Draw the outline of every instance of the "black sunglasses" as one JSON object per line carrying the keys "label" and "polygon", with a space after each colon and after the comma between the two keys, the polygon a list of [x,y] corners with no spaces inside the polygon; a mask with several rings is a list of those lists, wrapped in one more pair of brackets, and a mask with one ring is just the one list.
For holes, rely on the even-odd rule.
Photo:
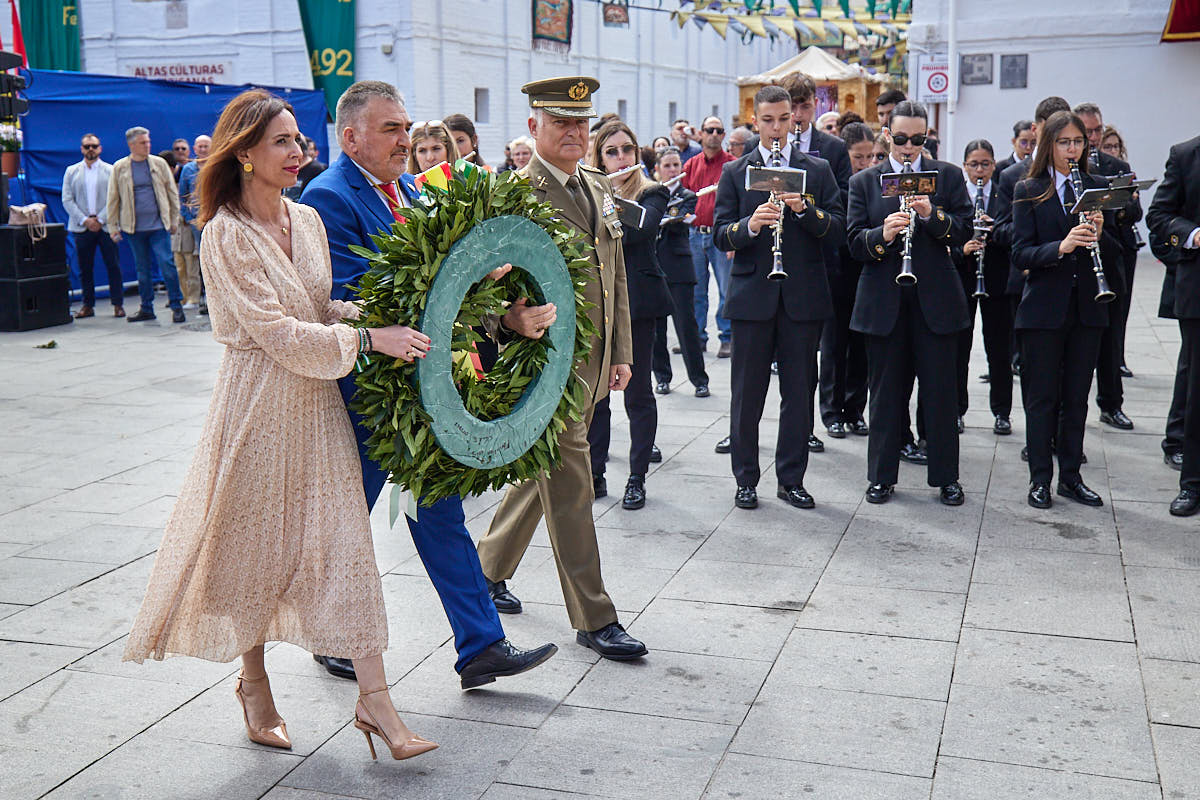
{"label": "black sunglasses", "polygon": [[724,134],[726,130],[722,127],[708,127],[702,129],[704,133],[709,134]]}
{"label": "black sunglasses", "polygon": [[900,133],[896,133],[892,135],[894,145],[903,146],[910,142],[915,146],[923,146],[927,140],[926,134],[917,134],[910,136]]}
{"label": "black sunglasses", "polygon": [[888,158],[888,153],[874,153],[874,161],[882,161]]}
{"label": "black sunglasses", "polygon": [[603,152],[604,155],[608,157],[615,157],[622,153],[626,155],[636,153],[638,149],[632,144],[626,144],[619,147],[619,149],[615,146],[606,148]]}
{"label": "black sunglasses", "polygon": [[83,144],[81,148],[89,150],[94,149],[99,149],[100,145],[98,144]]}

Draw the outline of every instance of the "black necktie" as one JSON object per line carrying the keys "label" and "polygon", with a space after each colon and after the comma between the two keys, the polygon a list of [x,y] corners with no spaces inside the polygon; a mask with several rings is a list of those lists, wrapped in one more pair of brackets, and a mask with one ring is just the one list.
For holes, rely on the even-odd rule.
{"label": "black necktie", "polygon": [[1076,196],[1072,185],[1070,181],[1067,181],[1064,186],[1063,199],[1064,207],[1067,213],[1069,213],[1076,202]]}

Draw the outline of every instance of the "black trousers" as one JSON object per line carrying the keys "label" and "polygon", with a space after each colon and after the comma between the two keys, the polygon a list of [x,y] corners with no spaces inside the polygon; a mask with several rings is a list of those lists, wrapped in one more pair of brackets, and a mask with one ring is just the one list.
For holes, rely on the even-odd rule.
{"label": "black trousers", "polygon": [[1021,330],[1022,384],[1031,483],[1049,483],[1053,475],[1053,454],[1057,454],[1060,482],[1072,483],[1080,480],[1080,467],[1092,374],[1101,345],[1102,329],[1085,327],[1079,324],[1076,299],[1072,297],[1065,326],[1052,330]]}
{"label": "black trousers", "polygon": [[1183,451],[1185,427],[1185,413],[1188,397],[1188,383],[1190,372],[1190,350],[1192,343],[1181,337],[1181,344],[1177,360],[1177,366],[1171,402],[1168,413],[1164,438],[1161,444],[1163,452],[1168,455]]}
{"label": "black trousers", "polygon": [[866,336],[870,398],[870,432],[868,440],[868,482],[894,485],[898,480],[899,454],[905,430],[908,404],[914,374],[918,382],[918,396],[928,450],[928,483],[932,486],[943,486],[958,480],[959,444],[956,424],[957,398],[955,388],[958,333],[936,334],[930,330],[921,311],[915,289],[905,286],[901,291],[900,309],[895,328],[889,336]]}
{"label": "black trousers", "polygon": [[968,295],[972,326],[960,334],[957,357],[957,390],[959,416],[964,415],[968,408],[969,362],[973,341],[973,331],[977,306],[982,320],[984,346],[987,359],[989,380],[989,404],[992,415],[1008,418],[1011,414],[1013,385],[1011,367],[1011,344],[1013,332],[1012,305],[1008,296],[977,298]]}
{"label": "black trousers", "polygon": [[813,373],[822,326],[822,321],[793,322],[780,308],[774,319],[764,321],[732,320],[733,347],[731,359],[731,468],[739,486],[757,486],[761,475],[758,457],[759,426],[771,376],[771,361],[777,361],[781,401],[776,452],[776,472],[779,484],[785,486],[802,485],[808,462],[807,441],[813,430]]}
{"label": "black trousers", "polygon": [[85,231],[72,234],[79,265],[83,305],[91,307],[95,305],[95,283],[94,266],[95,251],[98,246],[107,270],[110,301],[114,307],[123,306],[124,294],[124,286],[120,268],[118,246],[104,229],[97,231]]}
{"label": "black trousers", "polygon": [[1200,491],[1200,319],[1179,319],[1182,340],[1181,351],[1188,354],[1182,452],[1183,462],[1179,488]]}
{"label": "black trousers", "polygon": [[1124,268],[1126,281],[1126,292],[1115,301],[1121,304],[1120,312],[1122,321],[1119,339],[1117,343],[1119,364],[1125,366],[1125,342],[1128,320],[1131,308],[1132,295],[1137,261],[1137,249],[1132,252],[1125,254]]}
{"label": "black trousers", "polygon": [[[695,284],[673,283],[668,285],[672,302],[670,314],[681,350],[689,381],[696,387],[708,385],[709,379],[705,369],[703,353],[694,311],[694,294]],[[656,381],[670,383],[673,375],[667,341],[666,316],[655,320],[655,336],[652,357],[652,370]]]}
{"label": "black trousers", "polygon": [[1096,377],[1096,402],[1101,411],[1112,412],[1121,409],[1123,402],[1123,380],[1119,370],[1123,361],[1121,352],[1125,335],[1125,322],[1120,305],[1127,300],[1127,293],[1122,293],[1109,304],[1109,325],[1101,330],[1099,351],[1095,367]]}
{"label": "black trousers", "polygon": [[830,283],[833,293],[834,316],[825,321],[820,340],[820,368],[819,373],[820,411],[823,424],[827,427],[836,422],[852,423],[862,418],[867,401],[867,370],[866,347],[862,334],[850,330],[849,325],[855,298],[855,285],[847,287],[835,280]]}
{"label": "black trousers", "polygon": [[[657,428],[657,408],[651,385],[650,354],[653,342],[655,318],[631,320],[633,352],[632,376],[624,392],[624,403],[630,426],[630,475],[644,475],[648,470],[650,454]],[[588,434],[593,475],[604,475],[611,435],[610,395],[596,404]]]}

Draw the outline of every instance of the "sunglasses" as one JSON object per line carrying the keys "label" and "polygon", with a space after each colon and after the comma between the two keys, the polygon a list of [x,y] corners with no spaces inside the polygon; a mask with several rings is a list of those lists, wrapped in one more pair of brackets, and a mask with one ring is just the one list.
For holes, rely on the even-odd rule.
{"label": "sunglasses", "polygon": [[444,128],[445,126],[443,120],[431,120],[414,123],[411,129],[413,131],[421,129]]}
{"label": "sunglasses", "polygon": [[82,147],[83,149],[88,150],[99,149],[101,145],[97,144],[83,144]]}
{"label": "sunglasses", "polygon": [[702,129],[704,133],[709,134],[719,134],[723,135],[725,133],[725,129],[722,127],[708,127]]}
{"label": "sunglasses", "polygon": [[878,162],[886,160],[888,157],[888,153],[874,153],[874,160]]}
{"label": "sunglasses", "polygon": [[629,155],[637,152],[638,148],[632,144],[626,144],[618,148],[615,146],[607,148],[603,150],[603,155],[610,158],[616,157],[621,154]]}
{"label": "sunglasses", "polygon": [[916,134],[911,136],[901,133],[894,133],[892,137],[894,144],[898,146],[903,146],[911,142],[915,146],[919,147],[924,145],[927,140],[926,134]]}

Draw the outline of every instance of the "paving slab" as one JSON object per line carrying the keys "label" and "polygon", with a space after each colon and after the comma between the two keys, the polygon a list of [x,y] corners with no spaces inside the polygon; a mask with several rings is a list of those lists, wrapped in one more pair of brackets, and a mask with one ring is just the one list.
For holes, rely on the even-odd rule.
{"label": "paving slab", "polygon": [[943,756],[938,759],[937,773],[933,783],[933,800],[993,800],[1002,797],[1006,800],[1047,800],[1051,798],[1077,798],[1089,800],[1158,800],[1162,797],[1157,783],[1123,780],[1081,773]]}
{"label": "paving slab", "polygon": [[1121,534],[1121,544],[1125,565],[1200,570],[1200,549],[1197,545],[1197,527],[1195,518],[1172,517],[1164,504],[1128,501],[1117,501],[1114,506],[1116,522]]}
{"label": "paving slab", "polygon": [[876,634],[948,641],[958,641],[966,594],[861,586],[846,586],[822,579],[811,596],[797,623],[797,627]]}
{"label": "paving slab", "polygon": [[122,525],[96,524],[28,549],[21,554],[25,557],[115,565],[122,565],[156,551],[163,537],[162,528],[136,527]]}
{"label": "paving slab", "polygon": [[630,633],[646,642],[651,650],[692,653],[771,662],[775,660],[798,617],[797,612],[771,608],[759,608],[698,601],[676,600],[660,597],[652,602],[628,628]]}
{"label": "paving slab", "polygon": [[111,570],[113,565],[71,561],[64,561],[14,556],[0,560],[0,601],[17,604],[32,605],[83,584]]}
{"label": "paving slab", "polygon": [[1141,658],[1141,668],[1151,722],[1200,728],[1200,664],[1188,662],[1170,661],[1151,658]]}
{"label": "paving slab", "polygon": [[823,574],[823,578],[842,585],[860,585],[881,588],[914,589],[945,592],[965,592],[970,582],[972,562],[976,544],[977,529],[965,525],[954,530],[927,527],[921,520],[910,520],[903,516],[891,518],[858,516],[850,524]]}
{"label": "paving slab", "polygon": [[1156,724],[1152,726],[1155,748],[1161,773],[1162,797],[1166,800],[1182,800],[1186,798],[1200,797],[1200,761],[1195,757],[1200,751],[1200,729]]}
{"label": "paving slab", "polygon": [[1156,569],[1141,567],[1127,567],[1126,574],[1130,602],[1138,635],[1138,650],[1148,657],[1200,663],[1200,584],[1194,570]]}

